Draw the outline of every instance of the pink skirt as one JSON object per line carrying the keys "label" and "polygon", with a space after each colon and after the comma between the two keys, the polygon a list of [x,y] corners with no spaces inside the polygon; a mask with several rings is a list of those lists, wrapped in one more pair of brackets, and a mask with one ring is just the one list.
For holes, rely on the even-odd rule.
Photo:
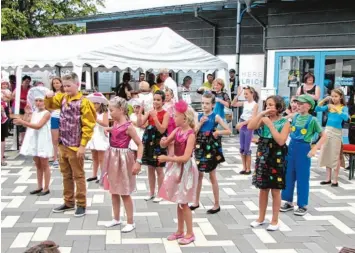
{"label": "pink skirt", "polygon": [[[160,197],[168,201],[174,202],[180,204],[194,203],[196,199],[196,193],[198,181],[198,171],[196,163],[194,158],[191,158],[188,162],[184,164],[172,163],[167,163],[167,169],[165,174],[164,181],[159,191],[159,197]],[[180,180],[181,170],[183,170],[183,174]]]}
{"label": "pink skirt", "polygon": [[109,147],[109,148],[105,153],[103,171],[103,182],[104,188],[109,190],[111,194],[126,195],[130,195],[136,188],[136,176],[132,174],[133,167],[135,163],[135,156],[134,152],[129,149],[125,149]]}

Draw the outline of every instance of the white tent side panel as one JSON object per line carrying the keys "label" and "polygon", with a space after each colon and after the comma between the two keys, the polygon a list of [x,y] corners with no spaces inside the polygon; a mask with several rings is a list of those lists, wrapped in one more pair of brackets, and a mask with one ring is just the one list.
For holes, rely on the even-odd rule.
{"label": "white tent side panel", "polygon": [[103,33],[51,37],[1,42],[1,64],[3,69],[13,69],[17,66],[23,66],[29,70],[35,70],[58,66],[68,66],[88,64],[95,68],[118,69],[122,70],[128,68],[135,70],[138,69],[155,70],[161,68],[167,68],[176,71],[211,71],[227,69],[227,64],[223,61],[207,52],[180,36],[169,28],[164,27],[160,28]]}

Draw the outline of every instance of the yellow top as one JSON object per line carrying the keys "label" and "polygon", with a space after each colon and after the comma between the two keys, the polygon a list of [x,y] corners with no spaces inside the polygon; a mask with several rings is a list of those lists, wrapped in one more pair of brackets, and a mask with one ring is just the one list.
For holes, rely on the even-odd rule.
{"label": "yellow top", "polygon": [[[87,99],[83,97],[81,104],[81,109],[80,107],[81,115],[81,129],[82,133],[80,145],[86,147],[87,143],[91,139],[96,122],[96,111],[93,104]],[[58,93],[51,98],[45,98],[45,105],[47,109],[51,109],[53,110],[57,109],[61,109],[62,102],[63,98],[66,98],[66,102],[67,104],[75,100],[79,100],[83,96],[81,92],[78,92],[75,96],[71,97],[65,93]],[[68,147],[74,151],[78,151],[78,147]]]}
{"label": "yellow top", "polygon": [[210,89],[212,89],[212,84],[207,81],[204,83],[203,83],[202,87],[206,87]]}
{"label": "yellow top", "polygon": [[155,84],[151,87],[151,89],[153,94],[157,91],[161,89]]}

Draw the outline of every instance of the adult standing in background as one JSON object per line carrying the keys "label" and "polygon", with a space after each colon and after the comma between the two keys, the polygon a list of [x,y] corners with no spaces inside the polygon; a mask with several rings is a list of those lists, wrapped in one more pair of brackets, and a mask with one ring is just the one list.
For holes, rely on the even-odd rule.
{"label": "adult standing in background", "polygon": [[123,82],[118,85],[115,90],[116,96],[118,96],[124,98],[125,100],[129,100],[131,97],[130,91],[134,90],[133,89],[129,83],[130,79],[131,81],[131,76],[129,72],[127,72],[123,74]]}
{"label": "adult standing in background", "polygon": [[[25,108],[27,104],[27,96],[28,92],[31,87],[30,84],[32,80],[30,76],[26,75],[22,77],[22,82],[20,90],[20,112],[19,110],[20,115],[25,115]],[[26,127],[22,126],[19,126],[19,137],[20,145],[21,145],[26,131]],[[15,99],[17,90],[16,88],[13,92],[12,96],[13,102],[13,107],[15,104]]]}
{"label": "adult standing in background", "polygon": [[202,87],[210,89],[212,89],[213,85],[214,77],[212,74],[208,74],[207,77],[207,81],[202,84]]}
{"label": "adult standing in background", "polygon": [[139,78],[139,82],[145,81],[145,74],[144,73],[140,73]]}
{"label": "adult standing in background", "polygon": [[191,105],[191,93],[190,95],[191,90],[192,78],[189,76],[185,76],[183,80],[183,84],[182,85],[178,87],[178,100],[183,100],[189,105]]}
{"label": "adult standing in background", "polygon": [[149,73],[147,77],[147,81],[149,84],[151,88],[154,84],[156,84],[155,80],[156,78],[154,73]]}
{"label": "adult standing in background", "polygon": [[156,80],[156,83],[155,84],[151,86],[152,93],[154,94],[157,90],[161,90],[165,92],[165,86],[163,81],[161,79],[159,75]]}
{"label": "adult standing in background", "polygon": [[175,99],[176,98],[178,97],[177,85],[175,81],[169,76],[169,70],[167,69],[161,69],[159,75],[160,79],[164,82],[164,86],[171,89],[173,91]]}
{"label": "adult standing in background", "polygon": [[232,101],[234,98],[238,93],[238,91],[237,91],[235,86],[236,84],[235,73],[237,72],[233,69],[230,69],[229,72],[230,80],[229,78],[230,83],[231,93]]}
{"label": "adult standing in background", "polygon": [[[309,72],[304,77],[304,82],[298,89],[296,95],[299,96],[305,94],[307,94],[311,96],[315,102],[315,107],[317,104],[317,102],[320,98],[320,88],[313,82],[315,82],[315,78],[313,74]],[[316,113],[315,113],[310,113],[313,114],[315,117]]]}

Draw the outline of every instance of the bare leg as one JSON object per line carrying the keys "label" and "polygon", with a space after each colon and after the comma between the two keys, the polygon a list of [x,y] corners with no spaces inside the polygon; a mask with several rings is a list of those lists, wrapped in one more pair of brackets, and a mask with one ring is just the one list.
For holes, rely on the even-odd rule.
{"label": "bare leg", "polygon": [[52,129],[51,131],[52,137],[53,150],[54,152],[53,159],[55,162],[58,158],[58,153],[59,137],[59,129]]}
{"label": "bare leg", "polygon": [[273,200],[273,204],[272,209],[273,214],[271,222],[271,225],[277,225],[278,223],[279,212],[281,204],[281,191],[277,189],[272,189],[271,191]]}
{"label": "bare leg", "polygon": [[259,219],[258,217],[257,222],[261,223],[262,222],[265,220],[266,211],[268,203],[268,199],[269,189],[260,189],[259,194]]}
{"label": "bare leg", "polygon": [[45,192],[49,190],[49,187],[51,175],[51,171],[50,171],[48,158],[40,158],[40,162],[42,170],[44,174],[44,186],[43,191]]}
{"label": "bare leg", "polygon": [[214,205],[212,209],[218,209],[220,205],[219,202],[219,188],[216,173],[216,169],[211,172],[210,173],[210,179],[212,186],[213,193],[215,202],[214,201]]}
{"label": "bare leg", "polygon": [[[333,183],[336,184],[338,183],[338,177],[340,169],[340,162],[339,160],[336,168],[334,172],[334,174]],[[331,169],[330,172],[331,174]]]}
{"label": "bare leg", "polygon": [[114,216],[114,218],[116,221],[120,221],[120,196],[116,194],[112,194],[112,204]]}
{"label": "bare leg", "polygon": [[202,183],[204,175],[204,173],[203,172],[199,172],[199,175],[197,188],[196,197],[196,201],[193,206],[199,206],[200,196],[202,188]]}
{"label": "bare leg", "polygon": [[125,208],[127,217],[127,224],[133,224],[133,203],[132,199],[130,195],[121,195]]}
{"label": "bare leg", "polygon": [[326,177],[326,181],[331,181],[331,177],[332,171],[331,172],[332,169],[327,167],[326,170],[326,175],[327,173]]}
{"label": "bare leg", "polygon": [[246,155],[245,158],[245,167],[247,172],[251,171],[251,155]]}
{"label": "bare leg", "polygon": [[156,170],[158,182],[158,192],[160,188],[163,183],[164,179],[164,173],[163,168],[159,167],[157,167]]}
{"label": "bare leg", "polygon": [[246,156],[242,154],[241,154],[243,169],[243,171],[246,171],[247,167],[246,166]]}
{"label": "bare leg", "polygon": [[177,206],[177,212],[178,224],[178,228],[176,234],[178,234],[179,235],[184,233],[184,210],[180,208],[179,203]]}
{"label": "bare leg", "polygon": [[155,168],[151,166],[148,166],[148,177],[150,193],[150,196],[154,196],[155,194],[155,186],[156,182],[155,173]]}
{"label": "bare leg", "polygon": [[91,153],[92,153],[93,167],[93,176],[91,177],[97,177],[98,168],[99,166],[99,162],[98,151],[94,150],[92,150]]}
{"label": "bare leg", "polygon": [[21,147],[24,139],[25,133],[25,132],[21,132],[20,134],[19,132],[19,143]]}
{"label": "bare leg", "polygon": [[105,151],[97,151],[98,155],[98,159],[100,170],[100,174],[102,178],[102,169],[104,165],[104,161]]}
{"label": "bare leg", "polygon": [[33,159],[35,163],[37,171],[37,190],[39,190],[43,188],[43,171],[41,167],[41,165],[40,158],[36,156],[34,157],[33,158]]}
{"label": "bare leg", "polygon": [[186,225],[187,230],[185,236],[185,238],[190,238],[194,235],[193,230],[192,213],[190,208],[189,208],[188,204],[181,204],[181,205],[183,209],[184,220]]}

